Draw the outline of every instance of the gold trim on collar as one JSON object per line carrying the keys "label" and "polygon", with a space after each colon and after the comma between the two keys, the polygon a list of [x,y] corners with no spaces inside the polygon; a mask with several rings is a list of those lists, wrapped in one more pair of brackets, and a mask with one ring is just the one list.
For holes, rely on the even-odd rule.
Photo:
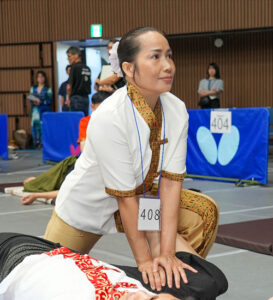
{"label": "gold trim on collar", "polygon": [[150,129],[154,126],[157,125],[156,122],[159,116],[159,113],[161,116],[161,110],[160,101],[157,101],[156,106],[155,104],[154,112],[152,109],[136,87],[133,84],[129,83],[128,86],[128,94],[130,97],[135,107],[148,125]]}
{"label": "gold trim on collar", "polygon": [[[157,171],[160,160],[160,147],[161,143],[162,115],[160,101],[157,101],[154,111],[153,111],[144,98],[134,85],[128,83],[128,93],[135,107],[148,125],[150,129],[150,137],[149,142],[152,153],[150,168],[144,181],[145,187],[145,191],[148,192],[151,188],[154,180],[158,175]],[[136,195],[143,193],[143,184],[136,188]]]}

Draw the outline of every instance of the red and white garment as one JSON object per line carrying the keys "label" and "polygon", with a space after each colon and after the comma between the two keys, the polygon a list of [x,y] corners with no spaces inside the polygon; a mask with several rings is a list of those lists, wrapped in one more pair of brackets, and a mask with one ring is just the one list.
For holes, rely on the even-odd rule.
{"label": "red and white garment", "polygon": [[118,300],[126,291],[133,292],[140,290],[145,290],[141,283],[129,277],[121,270],[91,257],[74,253],[66,248],[59,248],[40,255],[32,255],[26,258],[4,279],[0,285],[0,300],[8,300],[12,299],[17,300],[49,300],[73,300],[77,299],[86,300]]}

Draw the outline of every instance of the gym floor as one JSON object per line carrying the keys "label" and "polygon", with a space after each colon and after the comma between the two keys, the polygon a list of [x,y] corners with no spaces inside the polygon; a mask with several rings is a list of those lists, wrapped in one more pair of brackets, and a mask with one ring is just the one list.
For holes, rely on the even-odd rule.
{"label": "gym floor", "polygon": [[[273,295],[273,260],[271,256],[256,253],[241,249],[226,246],[215,243],[207,259],[218,266],[227,276],[229,283],[229,289],[227,293],[219,297],[220,300],[266,300]],[[220,224],[224,224],[268,218],[273,218],[273,154],[269,158],[269,166],[268,170],[269,182],[267,186],[255,186],[237,187],[232,183],[228,183],[198,180],[186,179],[184,183],[184,188],[195,188],[212,197],[219,204],[221,217]],[[18,197],[0,193],[0,232],[15,232],[34,235],[42,237],[53,209],[51,205],[44,204],[37,202],[32,205],[22,206]],[[42,159],[42,151],[17,151],[19,159],[6,161],[0,160],[0,183],[19,182],[30,176],[36,176],[50,167],[41,163]],[[124,234],[104,235],[91,252],[91,255],[112,264],[135,265],[131,251]]]}

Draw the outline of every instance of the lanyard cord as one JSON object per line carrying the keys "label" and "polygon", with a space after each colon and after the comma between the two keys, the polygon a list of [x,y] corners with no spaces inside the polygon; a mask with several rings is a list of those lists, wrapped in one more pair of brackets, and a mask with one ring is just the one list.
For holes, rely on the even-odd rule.
{"label": "lanyard cord", "polygon": [[[138,135],[140,151],[141,159],[142,177],[143,187],[143,191],[144,199],[146,194],[145,188],[144,175],[143,160],[142,151],[142,147],[141,142],[139,129],[136,117],[136,115],[132,99],[131,98],[128,93],[128,96],[131,102],[136,126]],[[160,99],[160,103],[163,117],[163,146],[162,150],[161,163],[159,179],[158,190],[158,196],[159,198],[160,189],[160,185],[162,174],[163,161],[164,155],[165,137],[165,116],[162,104]]]}

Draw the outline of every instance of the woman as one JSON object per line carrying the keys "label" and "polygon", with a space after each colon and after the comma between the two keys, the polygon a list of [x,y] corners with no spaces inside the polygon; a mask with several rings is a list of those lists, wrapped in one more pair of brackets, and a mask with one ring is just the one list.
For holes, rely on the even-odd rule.
{"label": "woman", "polygon": [[[175,252],[180,250],[180,244],[190,252],[196,254],[195,249],[204,256],[212,245],[217,227],[217,208],[213,202],[201,203],[209,209],[202,216],[213,216],[207,224],[212,226],[209,233],[203,226],[204,219],[196,212],[204,211],[193,198],[180,204],[181,194],[181,183],[184,177],[185,169],[188,117],[184,103],[172,94],[168,93],[172,86],[175,68],[172,58],[172,52],[165,36],[161,31],[149,27],[132,30],[122,38],[118,47],[118,59],[128,85],[118,90],[104,102],[94,114],[87,130],[87,137],[83,153],[77,161],[74,169],[66,178],[60,189],[56,202],[56,208],[46,230],[45,239],[62,243],[64,246],[87,253],[102,235],[116,232],[114,214],[119,209],[123,225],[121,227],[119,215],[115,214],[118,229],[124,229],[139,269],[142,273],[145,282],[150,282],[152,288],[161,289],[161,284],[165,283],[165,269],[168,286],[172,287],[172,276],[174,273],[176,286],[180,286],[180,274],[187,283],[184,268],[196,272],[189,266],[176,259]],[[140,219],[138,195],[144,194],[147,196],[152,190],[154,178],[161,176],[159,192],[161,205],[161,232],[153,233],[138,230],[138,219]],[[178,227],[182,235],[177,236]],[[149,198],[148,204],[155,200]],[[147,238],[150,244],[150,249],[147,244]],[[180,205],[185,209],[179,209]],[[183,237],[187,238],[188,244]]]}
{"label": "woman", "polygon": [[223,91],[223,80],[220,79],[220,73],[218,65],[215,63],[210,63],[207,70],[207,77],[206,79],[202,79],[199,84],[198,93],[200,97],[199,105],[202,109],[209,108],[220,108],[220,95]]}
{"label": "woman", "polygon": [[29,98],[32,105],[32,124],[31,122],[32,130],[32,134],[34,147],[40,147],[42,142],[41,130],[42,114],[51,110],[50,107],[52,100],[52,89],[48,86],[46,73],[43,71],[37,71],[37,84],[31,87],[30,94]]}

